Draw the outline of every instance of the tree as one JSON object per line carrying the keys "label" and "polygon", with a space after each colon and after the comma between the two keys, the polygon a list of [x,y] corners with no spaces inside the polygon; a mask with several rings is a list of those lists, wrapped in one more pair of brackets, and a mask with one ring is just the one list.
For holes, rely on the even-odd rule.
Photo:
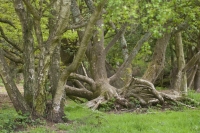
{"label": "tree", "polygon": [[[2,61],[1,66],[2,69],[1,74],[2,78],[5,84],[8,83],[11,85],[11,88],[15,88],[13,91],[9,91],[9,87],[6,86],[6,89],[9,95],[10,96],[16,99],[11,99],[13,103],[18,111],[22,111],[22,113],[29,112],[33,111],[31,115],[38,117],[43,117],[47,109],[46,107],[47,101],[47,91],[44,84],[48,81],[48,75],[50,60],[53,56],[54,51],[59,44],[59,40],[61,39],[63,33],[70,28],[74,28],[69,26],[68,27],[71,2],[70,0],[51,1],[47,2],[40,1],[39,5],[36,1],[35,5],[31,4],[29,0],[20,1],[22,0],[15,0],[14,3],[15,10],[19,17],[21,23],[23,40],[23,50],[24,76],[24,99],[16,88],[15,83],[8,78],[5,77],[10,77],[9,70],[5,68],[6,62],[2,53],[1,60]],[[88,41],[92,35],[91,31],[93,30],[94,24],[97,20],[102,11],[103,5],[107,2],[101,1],[97,6],[87,25],[85,33],[83,37],[77,53],[73,63],[65,69],[59,80],[57,88],[51,88],[54,90],[52,96],[54,96],[52,109],[53,113],[52,118],[55,122],[61,121],[62,117],[59,113],[63,113],[60,110],[60,103],[61,103],[63,87],[69,74],[74,71],[75,71],[78,66],[80,61],[82,60],[82,56],[87,47]],[[49,26],[49,33],[45,30],[46,26]],[[49,23],[45,22],[49,17]],[[44,17],[49,16],[46,18]]]}
{"label": "tree", "polygon": [[[135,97],[142,105],[146,106],[152,103],[157,103],[162,104],[167,100],[175,101],[181,96],[171,96],[162,92],[158,92],[154,87],[154,83],[163,69],[165,64],[165,52],[172,36],[188,27],[190,19],[186,22],[177,9],[184,6],[188,7],[187,1],[180,5],[171,1],[167,2],[153,1],[142,2],[133,0],[127,1],[123,1],[119,0],[111,1],[102,0],[97,2],[90,0],[81,1],[73,0],[54,0],[46,1],[14,0],[14,7],[19,19],[20,24],[22,33],[21,39],[23,43],[15,43],[3,32],[8,30],[2,28],[1,32],[3,40],[8,46],[12,46],[18,58],[13,59],[14,55],[8,56],[6,53],[7,47],[1,47],[0,69],[0,73],[6,87],[6,89],[17,111],[24,113],[28,113],[34,117],[43,117],[56,122],[62,122],[64,115],[64,103],[66,95],[75,98],[80,97],[88,100],[87,106],[96,109],[102,103],[114,98],[119,105],[126,107],[132,107],[129,97]],[[152,59],[149,63],[147,69],[141,79],[140,78],[130,77],[131,70],[127,71],[132,64],[134,59],[147,40],[151,40],[145,44],[154,46]],[[6,60],[4,56],[13,61],[17,61],[24,64],[22,69],[24,74],[24,98],[18,91],[9,71]],[[120,39],[123,46],[119,55],[114,58],[122,58],[119,63],[119,67],[114,71],[115,73],[108,74],[108,70],[113,68],[106,69],[107,59],[112,57],[108,57],[108,53],[112,50],[113,47],[117,49],[119,45],[116,45]],[[133,34],[136,36],[133,40],[125,38],[127,34],[133,31],[133,27],[140,32]],[[70,30],[76,33],[74,41],[70,46]],[[84,68],[84,75],[77,71],[81,64],[86,64]],[[69,53],[73,46],[76,50],[76,52]],[[68,58],[63,60],[63,52]],[[124,80],[124,75],[130,76]],[[6,24],[13,25],[12,23],[6,22]],[[115,85],[118,81],[121,85]],[[182,65],[180,71],[184,70]],[[64,65],[60,64],[62,60]],[[63,43],[66,42],[65,48]],[[119,10],[123,7],[123,11]]]}
{"label": "tree", "polygon": [[175,43],[176,49],[177,63],[178,69],[177,76],[175,82],[174,88],[180,90],[178,91],[182,91],[183,94],[187,94],[187,80],[186,73],[181,71],[183,70],[183,69],[185,65],[185,60],[184,56],[182,40],[182,36],[181,32],[177,32],[179,33],[176,33],[175,39],[176,41],[176,45]]}

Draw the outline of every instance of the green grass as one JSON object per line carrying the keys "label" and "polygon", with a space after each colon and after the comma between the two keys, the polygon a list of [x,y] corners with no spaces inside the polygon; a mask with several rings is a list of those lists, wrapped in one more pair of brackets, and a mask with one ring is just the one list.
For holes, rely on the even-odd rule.
{"label": "green grass", "polygon": [[198,102],[200,102],[200,93],[195,93],[195,91],[193,90],[189,90],[188,93],[188,97],[191,97],[189,98],[194,99]]}
{"label": "green grass", "polygon": [[170,111],[165,112],[161,112],[154,110],[152,110],[145,114],[128,113],[118,114],[108,114],[96,111],[92,111],[85,108],[80,107],[79,105],[72,104],[67,106],[66,108],[66,112],[68,116],[71,120],[74,120],[74,123],[70,125],[66,125],[66,129],[68,129],[68,132],[73,133],[129,133],[200,133],[200,110],[199,108],[194,110],[186,110],[178,112]]}
{"label": "green grass", "polygon": [[19,116],[14,109],[6,105],[2,105],[4,106],[0,109],[0,133],[5,133],[10,132],[14,129],[16,125],[15,124],[15,119]]}
{"label": "green grass", "polygon": [[[28,133],[55,133],[59,130],[69,133],[200,133],[200,107],[195,109],[188,109],[184,108],[178,111],[167,111],[163,112],[153,109],[149,109],[146,114],[128,113],[115,114],[113,113],[105,113],[98,111],[93,111],[89,109],[82,105],[69,101],[65,109],[66,115],[69,119],[73,121],[72,123],[64,123],[56,124],[55,127],[56,129],[54,131],[44,124],[44,126],[37,126],[29,128],[22,133],[30,132]],[[0,133],[12,132],[12,127],[15,126],[15,119],[20,117],[16,113],[13,108],[5,107],[0,110],[0,128],[3,126],[7,127],[2,130],[0,129]],[[194,92],[189,92],[189,97],[194,98],[198,101],[200,98],[200,94],[192,93]]]}

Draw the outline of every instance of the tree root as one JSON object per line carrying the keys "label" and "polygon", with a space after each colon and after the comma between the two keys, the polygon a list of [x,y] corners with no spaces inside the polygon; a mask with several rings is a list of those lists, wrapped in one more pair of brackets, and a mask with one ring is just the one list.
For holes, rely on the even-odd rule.
{"label": "tree root", "polygon": [[93,110],[97,109],[100,104],[106,101],[105,97],[104,96],[100,96],[92,100],[87,102],[86,105],[87,107],[93,109]]}
{"label": "tree root", "polygon": [[[149,97],[149,100],[146,96],[144,100],[139,94],[135,94],[133,93],[129,95],[130,97],[132,96],[139,100],[139,104],[143,107],[152,106],[159,104],[162,105],[168,105],[168,103],[171,107],[171,104],[167,101],[170,101],[176,104],[172,106],[183,106],[191,109],[195,109],[195,106],[190,105],[186,103],[183,102],[186,101],[190,103],[194,103],[194,104],[198,105],[200,104],[192,99],[185,97],[183,97],[179,95],[172,95],[161,92],[158,93],[162,96],[162,97],[164,101],[164,104],[163,103],[161,104],[157,97],[151,98],[153,97]],[[123,98],[119,96],[118,98],[117,96],[113,102],[111,109],[113,109],[117,111],[118,109],[123,110],[123,109],[132,110],[137,109],[138,103],[138,102],[137,102],[133,104],[133,101]],[[88,107],[94,110],[101,106],[99,105],[108,103],[109,99],[108,101],[104,96],[100,96],[90,101],[86,104],[87,106]],[[164,107],[166,106],[161,106]],[[114,108],[113,106],[114,104]]]}
{"label": "tree root", "polygon": [[[166,107],[163,105],[168,105],[168,103],[171,107],[171,102],[175,103],[177,106],[179,105],[194,109],[196,107],[189,105],[188,106],[186,102],[196,104],[194,105],[199,105],[199,103],[198,103],[193,100],[186,97],[181,96],[178,92],[172,90],[168,90],[162,91],[161,92],[157,91],[152,83],[146,80],[135,78],[133,78],[130,82],[129,87],[123,89],[122,88],[123,92],[116,92],[117,94],[114,93],[114,91],[110,91],[110,89],[107,89],[104,88],[113,87],[108,85],[103,84],[102,87],[103,88],[106,90],[103,90],[100,96],[86,103],[86,106],[94,110],[98,108],[99,106],[102,107],[104,106],[100,106],[100,105],[108,103],[108,106],[113,106],[109,108],[118,109],[124,109],[124,108],[128,109],[132,109],[137,108],[138,104],[143,107],[152,106],[160,104],[162,107]],[[136,98],[133,100],[130,98],[132,97]],[[111,105],[110,102],[114,102]],[[133,87],[137,87],[135,88],[133,90]],[[117,95],[120,93],[122,95]],[[114,101],[112,100],[114,97]],[[167,101],[171,101],[170,103]]]}

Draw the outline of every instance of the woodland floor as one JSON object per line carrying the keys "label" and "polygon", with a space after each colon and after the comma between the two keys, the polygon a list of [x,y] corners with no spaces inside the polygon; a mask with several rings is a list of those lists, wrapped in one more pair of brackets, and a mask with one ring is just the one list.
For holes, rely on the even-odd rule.
{"label": "woodland floor", "polygon": [[[6,108],[12,108],[13,106],[11,101],[4,87],[2,86],[0,86],[0,109],[5,108],[6,105]],[[55,123],[49,122],[47,122],[44,127],[47,129],[51,130],[52,132],[61,133],[66,133],[66,131],[59,130],[56,126]],[[28,132],[27,129],[22,128],[24,127],[17,127],[19,128],[15,129],[16,132],[26,130],[26,132]],[[21,85],[17,85],[18,88],[21,93],[23,93],[23,86]],[[0,132],[1,133],[1,130]]]}
{"label": "woodland floor", "polygon": [[[148,113],[148,108],[139,108],[131,109],[131,110],[120,108],[122,109],[118,109],[114,108],[116,109],[111,109],[110,111],[106,111],[108,115],[109,114],[115,114],[132,113],[134,112],[137,113],[141,114],[145,113],[144,114]],[[5,108],[5,104],[7,108],[8,107],[10,107],[13,108],[12,103],[9,98],[7,93],[4,87],[2,86],[0,86],[0,110],[4,108]],[[58,133],[66,133],[66,131],[60,130],[56,124],[51,122],[46,122],[46,124],[44,124],[43,128],[48,129],[50,131]],[[160,106],[156,106],[157,110],[159,107],[159,110],[163,112],[163,111],[165,112],[167,110],[175,110],[176,112],[176,109],[174,105],[166,104],[168,105]],[[21,127],[16,127],[18,128],[14,130],[17,132],[17,131],[21,131],[25,130],[25,132],[29,132],[29,130],[33,130],[31,129],[35,127],[33,127],[27,130],[27,128]],[[17,85],[17,86],[21,93],[23,93],[23,86],[21,85]],[[105,111],[104,109],[103,111]]]}

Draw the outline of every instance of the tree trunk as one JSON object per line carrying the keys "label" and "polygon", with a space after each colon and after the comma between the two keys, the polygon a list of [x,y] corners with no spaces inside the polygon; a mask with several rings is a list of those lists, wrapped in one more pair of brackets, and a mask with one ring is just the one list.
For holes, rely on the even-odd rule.
{"label": "tree trunk", "polygon": [[179,33],[176,33],[175,39],[176,43],[175,42],[176,50],[177,63],[178,71],[176,76],[175,83],[173,89],[177,90],[178,92],[182,92],[182,94],[187,94],[187,79],[186,74],[187,73],[183,72],[182,71],[185,66],[185,61],[183,47],[182,41],[181,32],[177,32]]}
{"label": "tree trunk", "polygon": [[60,75],[60,45],[58,45],[55,50],[53,55],[51,59],[51,60],[50,64],[51,62],[49,73],[50,86],[50,90],[52,97],[53,98],[54,98],[58,83],[58,82]]}
{"label": "tree trunk", "polygon": [[[195,75],[196,75],[198,69],[198,65],[196,65],[193,67],[194,69],[191,70],[191,72],[188,74],[188,87],[189,89],[192,89],[191,87],[192,87],[192,84],[194,83]],[[194,88],[193,89],[194,89]]]}
{"label": "tree trunk", "polygon": [[142,78],[143,79],[147,80],[153,83],[154,83],[157,78],[162,70],[163,70],[165,61],[165,52],[171,36],[169,33],[165,33],[162,38],[157,39],[152,60],[149,64],[147,69],[144,74]]}
{"label": "tree trunk", "polygon": [[0,48],[0,74],[4,84],[7,92],[17,112],[21,112],[22,114],[26,114],[30,113],[30,108],[25,101],[25,100],[19,91],[16,85],[13,80],[8,66],[6,61],[5,60],[3,54],[3,52]]}
{"label": "tree trunk", "polygon": [[103,26],[103,20],[101,19],[97,21],[96,26],[97,26],[99,30],[97,30],[94,32],[92,44],[89,47],[87,53],[87,57],[89,61],[90,65],[90,70],[92,79],[96,82],[97,86],[96,91],[94,92],[96,96],[104,95],[109,95],[109,98],[116,96],[116,89],[110,85],[108,80],[107,77],[107,73],[105,65],[106,56],[104,48],[104,34],[102,24]]}
{"label": "tree trunk", "polygon": [[[197,90],[200,92],[200,63],[198,64],[198,67],[196,72],[196,74],[194,79],[194,90],[198,91]],[[199,61],[200,62],[200,61]]]}
{"label": "tree trunk", "polygon": [[22,1],[18,0],[15,0],[14,7],[15,5],[15,9],[18,15],[22,26],[23,36],[24,56],[24,73],[23,71],[24,77],[24,97],[29,106],[31,107],[33,106],[33,102],[35,89],[35,72],[34,55],[34,49],[33,44],[34,46],[34,41],[32,33],[33,29],[33,22],[31,18],[30,13],[26,13],[23,5]]}
{"label": "tree trunk", "polygon": [[[199,93],[200,91],[200,60],[199,58],[197,62],[198,66],[197,70],[194,80],[194,90],[196,90],[197,92],[197,89]],[[197,44],[198,42],[197,47],[199,53],[200,51],[200,35],[199,33]]]}
{"label": "tree trunk", "polygon": [[94,12],[91,16],[87,26],[85,30],[85,33],[80,43],[80,46],[73,61],[62,73],[59,80],[58,85],[55,96],[53,100],[52,111],[52,116],[51,116],[53,121],[56,122],[62,121],[61,107],[61,103],[64,93],[65,86],[68,76],[69,78],[70,73],[74,72],[77,69],[81,62],[83,58],[83,56],[87,48],[89,41],[93,34],[94,26],[94,25],[99,18],[102,12],[103,7],[106,2],[107,2],[106,0],[102,0],[97,6],[95,11]]}
{"label": "tree trunk", "polygon": [[[120,43],[122,51],[123,59],[125,61],[128,59],[129,55],[127,44],[124,34],[125,34],[125,31],[124,31],[121,36],[120,39]],[[130,64],[124,71],[121,77],[121,78],[124,82],[124,85],[127,85],[130,81],[132,78],[132,67],[131,62]]]}
{"label": "tree trunk", "polygon": [[[164,103],[163,100],[162,96],[158,93],[153,84],[163,69],[164,68],[165,58],[165,52],[171,36],[171,34],[167,33],[165,33],[163,37],[158,39],[157,38],[155,49],[154,47],[154,52],[152,60],[149,64],[147,69],[144,74],[141,80],[135,80],[142,85],[137,85],[137,83],[133,82],[134,80],[131,81],[126,93],[125,94],[126,97],[134,96],[135,97],[139,100],[142,105],[146,105],[150,103],[149,102],[157,97],[162,105]],[[147,83],[149,85],[144,85],[145,82],[145,84]],[[150,88],[152,89],[149,89]]]}

